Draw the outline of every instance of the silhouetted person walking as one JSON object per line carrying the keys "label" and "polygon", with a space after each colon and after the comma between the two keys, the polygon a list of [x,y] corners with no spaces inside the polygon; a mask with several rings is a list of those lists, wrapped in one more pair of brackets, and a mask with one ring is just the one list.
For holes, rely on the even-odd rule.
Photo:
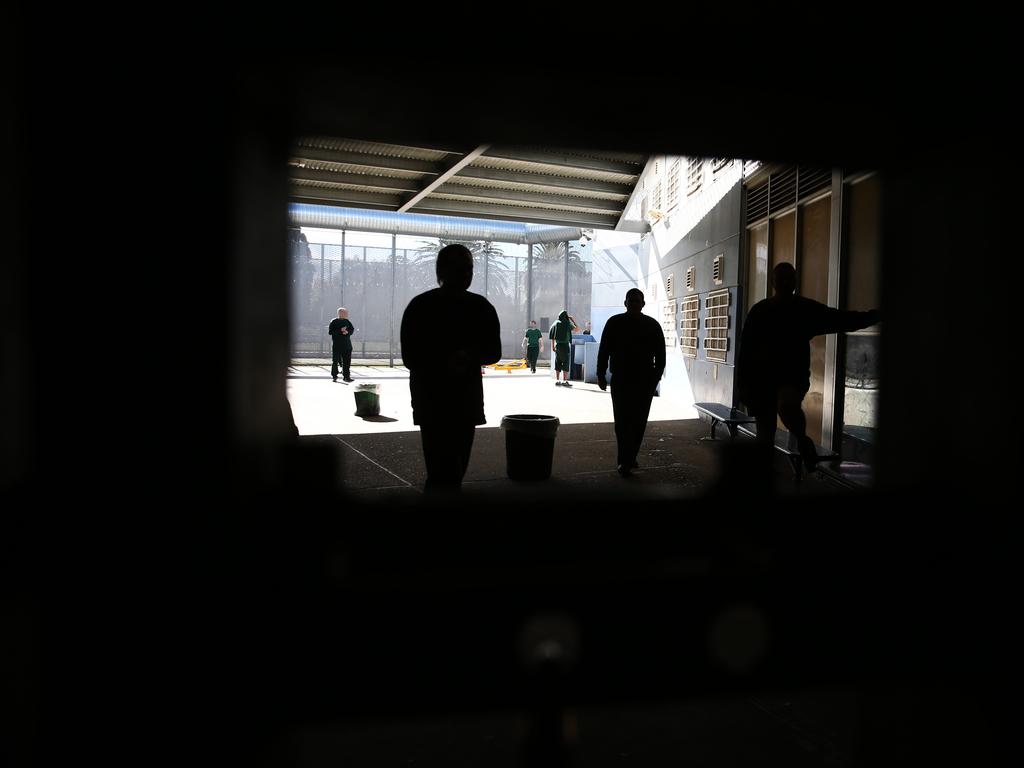
{"label": "silhouetted person walking", "polygon": [[757,421],[758,440],[769,445],[774,444],[778,417],[796,439],[806,468],[812,471],[818,461],[813,441],[806,435],[806,417],[802,410],[802,401],[810,387],[810,340],[817,335],[857,330],[880,322],[880,311],[843,311],[795,294],[797,282],[794,265],[783,262],[773,269],[773,296],[759,302],[752,307],[745,321],[738,352],[737,371],[739,397]]}
{"label": "silhouetted person walking", "polygon": [[635,288],[626,292],[625,301],[626,312],[609,318],[601,335],[596,372],[599,386],[603,391],[607,388],[606,372],[609,366],[612,374],[611,393],[618,450],[617,457],[617,469],[620,475],[627,476],[638,466],[636,459],[643,439],[652,400],[666,364],[665,344],[663,331],[657,320],[641,313],[645,303],[643,292]]}
{"label": "silhouetted person walking", "polygon": [[343,379],[346,383],[354,381],[350,376],[350,367],[353,348],[351,338],[356,330],[348,318],[348,310],[342,307],[337,309],[337,318],[330,322],[328,332],[332,339],[332,380],[337,381],[339,363],[341,364]]}
{"label": "silhouetted person walking", "polygon": [[497,362],[501,357],[500,327],[496,311],[485,297],[467,291],[473,276],[472,254],[464,245],[452,244],[438,252],[435,270],[439,287],[414,297],[403,314],[400,334],[403,362],[409,370],[414,423],[420,426],[427,475],[426,490],[459,489],[469,462],[476,426],[485,423],[481,366]]}

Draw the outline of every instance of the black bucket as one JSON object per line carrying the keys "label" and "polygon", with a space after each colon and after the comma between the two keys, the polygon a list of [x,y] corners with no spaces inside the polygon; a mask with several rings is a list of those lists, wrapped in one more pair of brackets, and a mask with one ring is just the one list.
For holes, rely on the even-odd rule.
{"label": "black bucket", "polygon": [[549,478],[551,474],[555,438],[560,420],[556,417],[547,415],[529,414],[519,414],[502,417],[501,427],[506,433],[507,476],[514,480],[543,480]]}

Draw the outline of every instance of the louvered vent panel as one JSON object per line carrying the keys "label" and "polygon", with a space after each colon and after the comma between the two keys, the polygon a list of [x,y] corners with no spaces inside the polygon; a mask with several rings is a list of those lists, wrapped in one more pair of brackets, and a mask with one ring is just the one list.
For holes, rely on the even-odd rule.
{"label": "louvered vent panel", "polygon": [[677,343],[677,335],[676,331],[675,320],[677,309],[677,302],[673,300],[671,301],[666,301],[662,310],[662,325],[665,342],[665,347],[675,347]]}
{"label": "louvered vent panel", "polygon": [[722,254],[716,256],[713,262],[713,279],[715,284],[718,285],[722,284],[723,280],[724,266],[724,255]]}
{"label": "louvered vent panel", "polygon": [[749,225],[767,216],[768,214],[769,192],[769,187],[767,183],[748,191],[747,202],[747,219],[746,223]]}
{"label": "louvered vent panel", "polygon": [[678,203],[678,197],[679,179],[681,163],[681,158],[676,158],[672,163],[669,169],[668,179],[667,208],[670,210],[676,207]]}
{"label": "louvered vent panel", "polygon": [[680,343],[682,354],[689,357],[696,357],[697,349],[697,341],[698,319],[700,300],[698,296],[682,299],[682,317],[680,321]]}
{"label": "louvered vent panel", "polygon": [[730,294],[728,290],[709,293],[705,300],[705,325],[706,333],[703,344],[708,361],[726,362],[729,338],[729,316]]}
{"label": "louvered vent panel", "polygon": [[687,195],[692,195],[699,191],[702,185],[703,179],[704,158],[689,158],[687,172]]}
{"label": "louvered vent panel", "polygon": [[796,203],[796,189],[797,175],[795,167],[790,167],[771,175],[769,179],[769,205],[771,213],[776,213]]}
{"label": "louvered vent panel", "polygon": [[660,178],[655,185],[652,197],[651,208],[648,210],[656,210],[663,213],[663,197],[662,192],[663,188]]}
{"label": "louvered vent panel", "polygon": [[797,189],[798,199],[803,200],[830,187],[831,185],[831,170],[827,169],[804,167],[798,168],[798,187]]}

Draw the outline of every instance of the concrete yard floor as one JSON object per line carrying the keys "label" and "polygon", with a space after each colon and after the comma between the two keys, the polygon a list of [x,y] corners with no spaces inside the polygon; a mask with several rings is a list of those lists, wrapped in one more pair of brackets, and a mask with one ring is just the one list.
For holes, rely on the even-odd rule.
{"label": "concrete yard floor", "polygon": [[[463,486],[463,500],[514,497],[526,503],[556,499],[648,498],[669,500],[701,496],[720,482],[744,482],[743,478],[721,478],[722,455],[735,448],[728,440],[704,441],[710,430],[684,397],[655,397],[639,460],[641,468],[627,478],[618,477],[615,464],[616,448],[610,395],[591,384],[575,383],[571,389],[555,386],[549,371],[539,372],[488,372],[484,377],[486,425],[477,428],[472,457]],[[288,397],[304,444],[330,446],[337,453],[337,477],[344,493],[368,501],[388,503],[418,503],[425,478],[419,431],[412,421],[408,390],[408,373],[404,368],[352,367],[353,383],[331,382],[329,366],[295,366],[289,370]],[[557,416],[560,422],[555,443],[551,479],[537,482],[517,482],[507,478],[505,435],[498,427],[502,414],[537,413]],[[823,475],[813,474],[795,482],[785,458],[776,454],[772,477],[775,492],[809,494],[845,491]],[[380,416],[365,419],[355,416],[354,390],[360,383],[376,383],[380,389]]]}

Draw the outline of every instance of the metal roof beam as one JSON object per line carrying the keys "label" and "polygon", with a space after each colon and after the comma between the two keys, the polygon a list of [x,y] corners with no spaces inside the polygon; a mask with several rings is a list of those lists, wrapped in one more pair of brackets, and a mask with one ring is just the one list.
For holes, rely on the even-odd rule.
{"label": "metal roof beam", "polygon": [[399,208],[399,212],[406,212],[457,173],[463,168],[471,163],[484,152],[488,149],[488,145],[480,145],[457,159],[444,163],[438,163],[435,177],[427,183],[417,192],[411,195]]}

